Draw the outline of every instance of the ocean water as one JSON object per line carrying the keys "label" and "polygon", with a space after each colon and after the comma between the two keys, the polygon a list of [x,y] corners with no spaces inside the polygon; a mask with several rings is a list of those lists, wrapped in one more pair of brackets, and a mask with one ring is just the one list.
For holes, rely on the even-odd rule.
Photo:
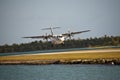
{"label": "ocean water", "polygon": [[120,80],[120,66],[118,65],[83,65],[79,64],[75,65],[75,64],[73,65],[0,65],[0,80]]}

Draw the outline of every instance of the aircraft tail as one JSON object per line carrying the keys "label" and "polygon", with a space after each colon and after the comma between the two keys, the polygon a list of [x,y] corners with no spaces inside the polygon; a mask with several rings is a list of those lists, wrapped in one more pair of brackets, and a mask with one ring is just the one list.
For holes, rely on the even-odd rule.
{"label": "aircraft tail", "polygon": [[50,30],[52,35],[54,35],[53,32],[52,28],[53,29],[61,28],[59,27],[51,27],[49,28],[44,28],[40,30]]}

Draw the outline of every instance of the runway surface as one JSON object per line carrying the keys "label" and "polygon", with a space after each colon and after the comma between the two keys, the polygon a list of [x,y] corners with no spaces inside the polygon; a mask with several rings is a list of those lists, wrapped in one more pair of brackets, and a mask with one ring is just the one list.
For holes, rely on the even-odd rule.
{"label": "runway surface", "polygon": [[[116,52],[120,53],[120,49],[107,49],[103,50],[88,50],[80,51],[82,50],[78,51],[73,51],[59,52],[47,53],[43,53],[29,54],[22,54],[25,55],[44,55],[57,54],[66,54],[79,53],[107,53]],[[14,55],[17,56],[21,56],[19,55]]]}
{"label": "runway surface", "polygon": [[110,47],[112,46],[108,47],[100,48],[74,48],[66,49],[62,49],[48,50],[43,50],[35,51],[21,52],[7,53],[0,53],[0,56],[14,56],[12,55],[16,56],[19,55],[17,56],[22,55],[42,55],[47,54],[45,55],[50,54],[59,54],[72,53],[93,53],[100,52],[98,53],[107,52],[116,52],[120,53],[120,48],[118,47],[114,47],[116,46],[112,47],[114,46]]}
{"label": "runway surface", "polygon": [[81,51],[72,51],[60,52],[47,53],[42,53],[38,54],[40,53],[36,54],[32,54],[34,55],[38,55],[51,54],[58,54],[71,53],[93,53],[100,52],[98,53],[102,52],[100,53],[105,52],[120,52],[120,48],[119,50],[113,50],[115,49],[111,50],[93,50]]}

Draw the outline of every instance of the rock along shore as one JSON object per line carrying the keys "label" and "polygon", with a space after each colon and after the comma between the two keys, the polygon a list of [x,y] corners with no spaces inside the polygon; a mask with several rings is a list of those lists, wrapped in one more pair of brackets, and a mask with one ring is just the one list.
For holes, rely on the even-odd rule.
{"label": "rock along shore", "polygon": [[120,58],[115,58],[113,59],[84,59],[70,60],[29,60],[23,61],[17,60],[19,61],[15,60],[17,61],[13,60],[15,61],[0,61],[0,65],[44,65],[57,64],[109,64],[116,65],[120,65]]}

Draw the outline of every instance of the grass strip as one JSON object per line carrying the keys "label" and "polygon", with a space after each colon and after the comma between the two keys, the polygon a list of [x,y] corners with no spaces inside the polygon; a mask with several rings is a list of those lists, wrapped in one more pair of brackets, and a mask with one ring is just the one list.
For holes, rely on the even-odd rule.
{"label": "grass strip", "polygon": [[120,52],[105,52],[101,53],[97,52],[99,53],[72,53],[68,54],[70,53],[60,54],[52,54],[38,55],[27,55],[13,56],[2,56],[0,57],[0,61],[20,61],[35,60],[69,60],[73,59],[71,60],[78,59],[98,59],[105,58],[103,59],[116,58],[120,58]]}

